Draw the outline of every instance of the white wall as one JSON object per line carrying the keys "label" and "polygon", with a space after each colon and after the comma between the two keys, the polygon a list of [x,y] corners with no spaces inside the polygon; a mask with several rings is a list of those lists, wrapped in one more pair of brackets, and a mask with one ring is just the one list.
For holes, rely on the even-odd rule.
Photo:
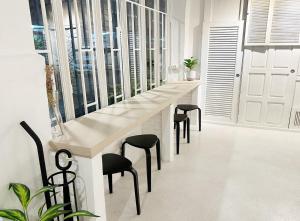
{"label": "white wall", "polygon": [[240,0],[187,0],[186,4],[185,35],[185,41],[184,56],[185,58],[193,56],[199,59],[199,63],[197,71],[200,73],[201,66],[201,62],[200,60],[202,52],[201,43],[202,43],[203,27],[203,22],[215,22],[220,21],[224,22],[229,21],[236,21],[239,19],[240,11]]}
{"label": "white wall", "polygon": [[223,21],[221,22],[230,21],[235,21],[239,20],[241,0],[205,0],[206,11],[205,12],[205,20],[208,21]]}
{"label": "white wall", "polygon": [[170,59],[170,63],[168,81],[170,82],[179,80],[183,75],[182,70],[184,55],[185,30],[185,26],[186,12],[185,10],[186,6],[186,0],[170,0],[168,6],[169,15],[170,23]]}
{"label": "white wall", "polygon": [[192,56],[199,59],[199,64],[197,68],[198,75],[200,73],[201,61],[200,63],[201,52],[202,32],[202,28],[204,17],[204,0],[187,0],[186,12],[185,29],[185,44],[184,57],[187,58]]}
{"label": "white wall", "polygon": [[13,194],[7,191],[9,182],[20,182],[25,183],[34,189],[41,187],[41,182],[37,152],[34,144],[18,123],[23,120],[27,121],[43,140],[45,142],[49,140],[51,136],[44,72],[44,61],[42,57],[34,53],[34,47],[32,39],[31,24],[29,11],[28,0],[11,0],[7,1],[2,1],[0,7],[0,25],[1,29],[0,36],[0,102],[1,111],[0,120],[1,124],[0,131],[0,208],[13,207],[18,204]]}

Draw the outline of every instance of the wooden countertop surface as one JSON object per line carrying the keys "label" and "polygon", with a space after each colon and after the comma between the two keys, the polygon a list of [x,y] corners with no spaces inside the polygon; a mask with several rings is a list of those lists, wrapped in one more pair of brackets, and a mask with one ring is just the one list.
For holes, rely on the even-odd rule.
{"label": "wooden countertop surface", "polygon": [[169,105],[175,103],[177,99],[189,93],[201,84],[199,81],[182,81],[167,84],[128,99],[113,105],[108,106],[97,111],[83,116],[79,118],[69,121],[64,124],[64,135],[51,140],[50,143],[51,148],[55,150],[63,149],[67,149],[72,152],[72,154],[88,158],[92,158],[117,139],[128,133],[129,131],[142,124],[153,116],[160,112]]}

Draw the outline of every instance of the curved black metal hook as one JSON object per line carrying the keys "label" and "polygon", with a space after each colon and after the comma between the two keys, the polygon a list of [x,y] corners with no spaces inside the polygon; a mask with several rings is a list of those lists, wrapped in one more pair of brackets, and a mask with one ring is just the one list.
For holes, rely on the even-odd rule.
{"label": "curved black metal hook", "polygon": [[69,162],[68,163],[66,166],[61,166],[59,162],[59,155],[62,154],[67,154],[67,155],[70,159],[72,156],[71,152],[65,149],[60,149],[62,150],[58,150],[55,155],[55,163],[57,168],[63,171],[65,171],[69,169],[72,165],[72,162],[71,161]]}

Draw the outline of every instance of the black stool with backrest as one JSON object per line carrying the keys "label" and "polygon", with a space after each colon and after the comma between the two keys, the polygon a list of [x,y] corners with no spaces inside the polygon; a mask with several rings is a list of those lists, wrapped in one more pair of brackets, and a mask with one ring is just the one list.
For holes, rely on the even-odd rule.
{"label": "black stool with backrest", "polygon": [[179,153],[180,135],[180,122],[183,122],[184,124],[183,133],[184,131],[184,137],[185,139],[185,134],[187,131],[187,142],[190,143],[190,121],[189,117],[185,114],[174,114],[174,125],[176,129],[176,151],[178,155]]}
{"label": "black stool with backrest", "polygon": [[157,160],[158,170],[162,169],[161,168],[160,144],[160,142],[159,138],[155,135],[151,134],[144,134],[142,135],[137,135],[126,138],[126,139],[123,143],[121,149],[121,155],[125,157],[125,145],[128,144],[135,147],[140,148],[145,150],[146,156],[147,179],[148,191],[149,192],[151,192],[151,154],[150,149],[154,146],[156,145],[157,156]]}
{"label": "black stool with backrest", "polygon": [[134,185],[136,204],[137,214],[140,215],[141,211],[140,204],[139,191],[138,176],[137,172],[132,166],[132,162],[126,158],[122,156],[115,154],[108,153],[110,154],[106,154],[102,155],[103,169],[103,175],[108,175],[109,189],[110,193],[114,192],[113,191],[112,179],[112,175],[116,173],[120,173],[126,171],[130,172],[133,176],[134,180]]}
{"label": "black stool with backrest", "polygon": [[199,126],[199,131],[201,131],[201,110],[197,105],[187,104],[180,104],[175,108],[175,112],[176,114],[178,113],[178,109],[183,111],[185,115],[186,113],[187,115],[187,112],[195,110],[198,110]]}

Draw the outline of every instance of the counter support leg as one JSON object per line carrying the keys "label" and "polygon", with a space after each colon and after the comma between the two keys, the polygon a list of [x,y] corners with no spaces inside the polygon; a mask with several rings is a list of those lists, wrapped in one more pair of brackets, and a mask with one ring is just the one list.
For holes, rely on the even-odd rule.
{"label": "counter support leg", "polygon": [[[77,189],[79,189],[79,194],[78,199],[81,205],[81,209],[85,209],[90,211],[99,216],[101,216],[94,221],[106,221],[106,212],[105,205],[104,186],[103,178],[102,163],[102,155],[103,154],[99,153],[91,159],[77,156],[75,157],[78,163],[78,169],[79,167],[78,175],[77,179],[80,179],[79,185],[77,185]],[[84,186],[81,184],[84,183]]]}
{"label": "counter support leg", "polygon": [[162,156],[161,156],[164,161],[173,161],[174,159],[174,128],[174,124],[173,120],[175,108],[173,104],[165,108],[162,112],[162,127],[161,152]]}

